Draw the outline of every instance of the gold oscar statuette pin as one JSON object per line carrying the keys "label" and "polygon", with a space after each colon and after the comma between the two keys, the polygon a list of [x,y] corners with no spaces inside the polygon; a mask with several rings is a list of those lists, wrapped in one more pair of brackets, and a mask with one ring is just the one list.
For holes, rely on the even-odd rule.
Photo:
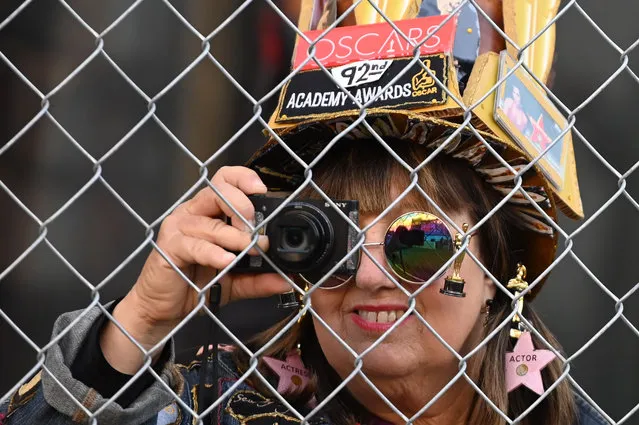
{"label": "gold oscar statuette pin", "polygon": [[[515,289],[515,297],[519,296],[521,292],[528,287],[528,283],[524,280],[526,277],[526,267],[522,264],[518,264],[516,277],[510,280],[507,285],[507,289]],[[517,339],[520,337],[523,327],[521,321],[521,316],[523,312],[524,297],[522,296],[517,301],[517,313],[513,316],[512,323],[513,325],[517,325],[517,328],[510,329],[510,336]]]}
{"label": "gold oscar statuette pin", "polygon": [[[460,253],[454,261],[453,268],[453,274],[445,279],[444,287],[440,289],[440,293],[451,296],[458,297],[464,297],[467,295],[464,291],[465,280],[461,277],[460,272],[461,267],[465,253],[465,252]],[[463,243],[463,237],[461,233],[456,233],[454,242],[455,246],[455,251],[459,251]],[[461,228],[465,234],[468,231],[469,225],[465,222]]]}

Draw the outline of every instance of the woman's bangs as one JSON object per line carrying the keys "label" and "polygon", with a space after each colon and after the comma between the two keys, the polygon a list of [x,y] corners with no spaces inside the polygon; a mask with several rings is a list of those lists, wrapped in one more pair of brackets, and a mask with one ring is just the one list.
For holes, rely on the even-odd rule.
{"label": "woman's bangs", "polygon": [[[358,200],[360,214],[378,214],[384,210],[410,186],[410,173],[397,161],[375,140],[359,140],[337,145],[313,170],[313,180],[330,199],[349,200]],[[442,196],[430,166],[426,166],[419,173],[418,185],[435,202],[443,208],[450,206],[440,204],[446,197]],[[430,203],[417,188],[414,188],[401,199],[402,208],[418,210],[430,210]],[[314,189],[306,189],[302,192],[301,197],[319,198],[319,194]],[[408,165],[415,166],[419,163],[417,153],[408,156],[411,160]],[[368,144],[364,149],[363,143]]]}

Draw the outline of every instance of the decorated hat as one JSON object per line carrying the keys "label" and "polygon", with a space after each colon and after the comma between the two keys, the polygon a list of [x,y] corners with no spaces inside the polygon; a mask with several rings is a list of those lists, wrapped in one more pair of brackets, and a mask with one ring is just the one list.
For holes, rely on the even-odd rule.
{"label": "decorated hat", "polygon": [[[460,0],[374,0],[358,2],[352,0],[303,0],[298,26],[304,37],[298,37],[292,65],[296,72],[282,88],[277,107],[268,125],[288,147],[308,164],[335,136],[361,120],[341,136],[352,139],[373,138],[360,116],[365,112],[365,121],[379,136],[405,139],[435,149],[445,144],[441,152],[467,162],[513,205],[520,219],[516,224],[524,230],[526,250],[521,259],[528,269],[528,281],[532,282],[544,273],[555,257],[558,235],[540,211],[557,221],[557,209],[574,219],[584,218],[569,123],[550,100],[538,81],[546,83],[553,63],[555,38],[554,25],[543,30],[556,15],[560,0],[538,0],[534,9],[521,0],[478,0],[478,4],[516,45],[504,43],[501,36],[493,38],[495,30],[471,2]],[[267,143],[252,156],[247,165],[258,172],[270,190],[294,190],[303,180],[304,169],[272,135]],[[518,182],[504,161],[518,173],[526,167],[520,188],[511,195]],[[545,276],[532,290],[533,297],[539,290]],[[463,111],[473,105],[470,117]],[[520,53],[531,40],[536,40]]]}

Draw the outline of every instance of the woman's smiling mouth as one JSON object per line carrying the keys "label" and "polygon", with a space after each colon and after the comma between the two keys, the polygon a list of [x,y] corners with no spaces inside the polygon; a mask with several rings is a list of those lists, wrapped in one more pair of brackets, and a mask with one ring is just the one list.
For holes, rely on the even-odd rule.
{"label": "woman's smiling mouth", "polygon": [[[405,306],[389,305],[363,306],[356,306],[352,312],[351,317],[354,323],[363,330],[370,331],[382,332],[388,329],[396,323],[405,313],[407,309]],[[403,320],[400,326],[412,318],[412,315]]]}

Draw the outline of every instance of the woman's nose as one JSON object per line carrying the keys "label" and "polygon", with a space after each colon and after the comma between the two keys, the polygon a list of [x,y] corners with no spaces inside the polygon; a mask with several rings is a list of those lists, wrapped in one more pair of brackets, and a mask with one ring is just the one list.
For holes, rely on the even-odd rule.
{"label": "woman's nose", "polygon": [[392,289],[397,287],[386,275],[383,270],[389,270],[384,257],[383,245],[379,244],[372,244],[366,248],[379,265],[379,267],[362,249],[360,253],[360,263],[355,278],[356,287],[370,291],[376,291],[382,289]]}

